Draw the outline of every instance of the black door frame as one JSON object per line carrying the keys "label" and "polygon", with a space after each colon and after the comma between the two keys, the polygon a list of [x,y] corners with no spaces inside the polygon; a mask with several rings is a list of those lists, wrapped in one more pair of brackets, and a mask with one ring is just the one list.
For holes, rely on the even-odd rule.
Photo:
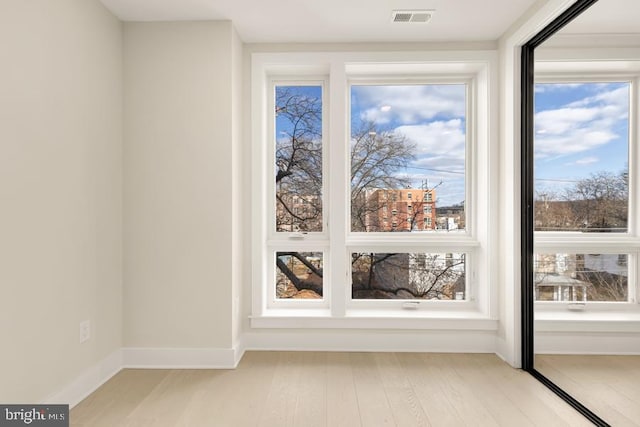
{"label": "black door frame", "polygon": [[577,0],[574,4],[535,35],[522,47],[521,54],[521,323],[521,341],[522,369],[528,372],[597,426],[610,426],[607,423],[556,384],[535,369],[534,362],[534,289],[533,277],[534,233],[534,79],[534,50],[541,44],[592,5],[599,0]]}

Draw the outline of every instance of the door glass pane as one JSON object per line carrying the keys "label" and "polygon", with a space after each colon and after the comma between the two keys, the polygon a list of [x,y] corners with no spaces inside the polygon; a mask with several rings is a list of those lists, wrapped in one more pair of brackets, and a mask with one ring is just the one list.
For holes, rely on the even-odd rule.
{"label": "door glass pane", "polygon": [[626,232],[628,221],[628,183],[630,82],[604,83],[586,83],[537,83],[535,87],[535,225],[536,231]]}

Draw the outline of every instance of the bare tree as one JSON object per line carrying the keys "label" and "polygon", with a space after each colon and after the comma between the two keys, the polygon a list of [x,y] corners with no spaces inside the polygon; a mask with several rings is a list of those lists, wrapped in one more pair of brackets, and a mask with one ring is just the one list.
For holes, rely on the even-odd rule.
{"label": "bare tree", "polygon": [[286,87],[280,87],[276,93],[276,115],[283,124],[280,128],[281,134],[276,135],[276,198],[277,202],[276,219],[276,231],[322,231],[322,107],[320,99],[305,95]]}
{"label": "bare tree", "polygon": [[323,293],[322,282],[323,274],[323,270],[319,263],[314,264],[311,259],[319,259],[318,254],[313,253],[293,252],[278,252],[276,255],[276,265],[279,271],[276,285],[278,297],[289,296],[295,296],[299,291],[308,290],[321,297]]}
{"label": "bare tree", "polygon": [[535,206],[535,220],[536,230],[543,231],[583,231],[600,232],[623,231],[627,229],[628,203],[628,173],[625,171],[619,174],[612,174],[608,172],[599,172],[578,181],[564,190],[562,194],[547,191],[536,193]]}
{"label": "bare tree", "polygon": [[420,253],[353,253],[352,258],[352,293],[354,299],[387,299],[391,298],[412,299],[456,299],[456,293],[461,292],[464,296],[465,288],[465,254]]}
{"label": "bare tree", "polygon": [[571,202],[565,200],[555,192],[547,191],[538,191],[535,193],[534,214],[536,231],[549,231],[576,230],[581,227],[580,219],[576,217],[570,205]]}
{"label": "bare tree", "polygon": [[616,175],[606,172],[599,172],[592,175],[588,178],[579,181],[567,191],[566,199],[572,201],[571,205],[573,213],[582,223],[585,228],[595,231],[610,231],[626,229],[628,210],[628,174],[624,173]]}

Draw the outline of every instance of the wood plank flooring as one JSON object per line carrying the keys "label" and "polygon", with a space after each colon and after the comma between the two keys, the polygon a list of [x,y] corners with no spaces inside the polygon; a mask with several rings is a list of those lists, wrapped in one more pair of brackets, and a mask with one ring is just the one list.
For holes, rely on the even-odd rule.
{"label": "wood plank flooring", "polygon": [[632,427],[640,427],[640,360],[640,356],[568,355],[536,355],[535,360],[536,369],[566,391],[600,417],[613,426]]}
{"label": "wood plank flooring", "polygon": [[159,426],[274,427],[297,426],[303,427],[324,426],[332,427],[381,426],[509,426],[591,426],[589,422],[528,374],[510,367],[494,355],[484,354],[286,352],[247,352],[236,370],[123,370],[71,411],[71,426],[121,426],[134,427]]}

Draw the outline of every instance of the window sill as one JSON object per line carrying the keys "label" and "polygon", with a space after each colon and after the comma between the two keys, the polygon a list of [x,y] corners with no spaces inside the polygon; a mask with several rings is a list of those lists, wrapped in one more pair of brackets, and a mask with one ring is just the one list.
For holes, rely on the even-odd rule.
{"label": "window sill", "polygon": [[344,317],[333,317],[328,310],[269,310],[263,316],[250,316],[252,328],[327,329],[393,329],[416,330],[461,330],[494,331],[498,330],[498,321],[487,317],[476,311],[445,311],[430,312],[418,311],[407,313],[407,312],[371,310],[349,310]]}

